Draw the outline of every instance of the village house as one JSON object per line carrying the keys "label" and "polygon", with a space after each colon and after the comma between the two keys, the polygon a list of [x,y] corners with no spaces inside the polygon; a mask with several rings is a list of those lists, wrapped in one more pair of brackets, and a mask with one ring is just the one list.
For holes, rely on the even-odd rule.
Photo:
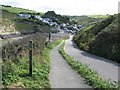
{"label": "village house", "polygon": [[20,17],[26,19],[30,18],[32,16],[28,13],[21,13],[17,15]]}
{"label": "village house", "polygon": [[44,18],[41,20],[45,23],[48,23],[52,20],[49,18]]}
{"label": "village house", "polygon": [[33,16],[37,19],[42,21],[43,17],[42,19],[41,16],[37,15]]}
{"label": "village house", "polygon": [[57,26],[59,25],[55,22],[50,22],[49,25],[51,26],[55,25],[53,26]]}

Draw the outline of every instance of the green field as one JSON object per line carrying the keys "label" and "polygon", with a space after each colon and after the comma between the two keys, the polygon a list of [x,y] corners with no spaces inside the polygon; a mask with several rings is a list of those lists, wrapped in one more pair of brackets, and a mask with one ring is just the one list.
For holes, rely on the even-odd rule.
{"label": "green field", "polygon": [[88,15],[88,17],[95,18],[106,18],[110,15]]}
{"label": "green field", "polygon": [[32,10],[25,9],[16,7],[6,7],[0,6],[0,9],[5,10],[6,10],[13,13],[17,13],[17,14],[21,12],[25,12],[36,13],[36,11]]}

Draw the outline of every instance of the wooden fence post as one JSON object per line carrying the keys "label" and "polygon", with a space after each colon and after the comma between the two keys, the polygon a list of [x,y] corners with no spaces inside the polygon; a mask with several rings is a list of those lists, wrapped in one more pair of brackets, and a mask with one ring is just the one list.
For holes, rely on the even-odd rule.
{"label": "wooden fence post", "polygon": [[49,31],[49,42],[51,39],[51,33]]}
{"label": "wooden fence post", "polygon": [[29,75],[32,76],[32,51],[33,43],[31,39],[29,42]]}
{"label": "wooden fence post", "polygon": [[50,48],[50,43],[51,37],[51,33],[49,31],[49,42],[48,43]]}

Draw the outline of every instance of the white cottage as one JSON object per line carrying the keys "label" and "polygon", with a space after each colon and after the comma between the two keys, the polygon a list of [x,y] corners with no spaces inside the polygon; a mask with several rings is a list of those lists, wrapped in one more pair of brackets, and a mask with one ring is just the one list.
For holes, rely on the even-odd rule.
{"label": "white cottage", "polygon": [[26,19],[30,18],[32,16],[29,14],[21,13],[17,15],[20,17]]}
{"label": "white cottage", "polygon": [[42,20],[41,16],[37,15],[34,16],[34,17],[39,20]]}
{"label": "white cottage", "polygon": [[51,19],[49,18],[44,18],[41,20],[45,23],[49,23]]}

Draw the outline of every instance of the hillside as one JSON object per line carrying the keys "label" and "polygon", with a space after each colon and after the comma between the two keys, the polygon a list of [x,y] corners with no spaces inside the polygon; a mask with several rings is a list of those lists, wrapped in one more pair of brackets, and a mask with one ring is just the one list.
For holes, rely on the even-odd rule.
{"label": "hillside", "polygon": [[[12,33],[17,32],[24,33],[28,32],[27,33],[35,32],[34,31],[35,26],[39,27],[37,26],[41,27],[41,30],[45,30],[47,29],[47,25],[44,25],[46,24],[40,21],[34,20],[30,18],[31,19],[24,19],[19,17],[18,14],[19,13],[21,12],[28,13],[28,12],[32,14],[37,14],[39,13],[35,13],[35,11],[24,9],[20,8],[12,7],[1,6],[0,9],[2,12],[2,20],[0,22],[2,27],[1,28],[0,34]],[[38,14],[40,15],[40,13]]]}
{"label": "hillside", "polygon": [[0,8],[0,9],[2,12],[2,19],[1,24],[2,22],[2,27],[0,33],[1,34],[14,32],[27,33],[32,33],[37,31],[42,32],[47,32],[52,31],[50,32],[56,33],[60,31],[56,29],[58,28],[56,27],[60,26],[60,24],[66,23],[70,23],[70,21],[68,17],[66,16],[59,15],[57,14],[53,11],[49,11],[44,14],[40,12],[36,12],[32,10],[30,10],[14,7],[2,5]]}
{"label": "hillside", "polygon": [[110,59],[119,63],[120,63],[120,45],[119,41],[120,43],[119,37],[120,39],[120,33],[118,29],[118,24],[117,26],[118,19],[117,19],[119,15],[112,15],[114,16],[109,16],[109,17],[102,21],[97,23],[97,24],[90,26],[89,27],[84,29],[80,31],[74,36],[74,40],[79,47],[84,50],[99,56]]}
{"label": "hillside", "polygon": [[[11,32],[16,32],[16,31],[23,31],[23,30],[28,30],[30,31],[33,30],[33,23],[30,24],[24,23],[22,22],[22,23],[19,22],[20,21],[20,19],[19,20],[17,14],[6,11],[8,11],[2,10],[2,21],[1,24],[2,24],[1,31],[0,33],[11,33]],[[22,19],[21,20],[22,20]],[[28,29],[29,28],[29,29]]]}
{"label": "hillside", "polygon": [[73,21],[75,21],[73,22],[79,25],[84,28],[88,26],[92,25],[98,22],[100,22],[106,18],[107,18],[107,16],[99,15],[85,15],[81,16],[69,16],[69,18]]}

